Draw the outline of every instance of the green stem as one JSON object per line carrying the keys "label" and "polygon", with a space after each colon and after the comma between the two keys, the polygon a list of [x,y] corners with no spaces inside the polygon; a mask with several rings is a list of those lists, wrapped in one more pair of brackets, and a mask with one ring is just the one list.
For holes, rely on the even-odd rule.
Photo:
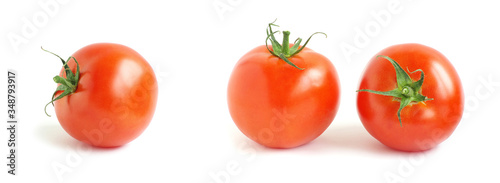
{"label": "green stem", "polygon": [[401,92],[403,96],[408,97],[413,97],[414,95],[413,89],[411,87],[407,86],[403,87],[403,88]]}
{"label": "green stem", "polygon": [[284,31],[282,32],[283,34],[282,51],[282,53],[284,53],[286,57],[290,56],[288,54],[290,49],[289,48],[289,40],[290,32],[288,31]]}
{"label": "green stem", "polygon": [[[311,35],[308,39],[305,44],[300,47],[300,44],[302,40],[301,38],[297,38],[297,39],[294,43],[294,45],[290,48],[289,40],[290,32],[288,31],[282,31],[283,35],[283,40],[282,44],[279,43],[274,36],[275,33],[280,32],[278,31],[273,32],[272,27],[273,26],[279,27],[275,24],[274,23],[276,20],[273,22],[268,24],[268,28],[266,31],[267,35],[266,40],[266,47],[270,53],[274,56],[278,57],[290,65],[300,70],[301,70],[305,69],[297,66],[288,59],[289,58],[301,52],[306,46],[311,38],[316,34],[324,34],[326,37],[326,34],[321,32],[317,32]],[[268,41],[270,41],[272,46],[272,51],[268,46]]]}
{"label": "green stem", "polygon": [[[50,117],[46,110],[48,105],[50,104],[54,105],[53,102],[62,98],[75,92],[78,86],[79,79],[80,73],[80,68],[79,64],[75,58],[73,57],[69,57],[66,61],[65,61],[55,53],[48,51],[42,48],[42,50],[52,54],[56,56],[62,61],[64,70],[65,70],[66,75],[66,79],[58,75],[53,78],[54,82],[58,84],[59,84],[55,92],[53,93],[52,98],[50,102],[46,104],[44,110],[46,115]],[[67,64],[72,59],[70,58],[74,58],[73,59],[77,66],[75,75],[74,73],[73,73]],[[56,97],[57,92],[62,92],[61,94]]]}

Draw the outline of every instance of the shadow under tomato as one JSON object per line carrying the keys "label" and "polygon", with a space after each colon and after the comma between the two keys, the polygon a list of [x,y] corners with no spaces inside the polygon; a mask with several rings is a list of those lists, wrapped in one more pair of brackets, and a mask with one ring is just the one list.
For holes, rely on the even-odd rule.
{"label": "shadow under tomato", "polygon": [[39,139],[46,142],[46,143],[62,149],[65,148],[70,148],[91,149],[94,151],[112,151],[118,149],[124,146],[112,147],[98,147],[89,145],[83,142],[78,141],[65,132],[63,128],[58,124],[51,124],[49,125],[39,125],[35,130],[35,136]]}
{"label": "shadow under tomato", "polygon": [[373,153],[384,155],[396,155],[394,154],[404,155],[416,153],[432,152],[435,148],[429,150],[413,152],[397,150],[384,145],[377,140],[368,133],[362,125],[347,125],[337,126],[333,125],[319,137],[305,146],[313,146],[317,149],[320,147],[328,147],[328,149],[347,150],[351,150],[360,152]]}
{"label": "shadow under tomato", "polygon": [[282,151],[291,151],[308,153],[321,153],[335,151],[349,151],[373,154],[387,155],[406,154],[406,152],[395,150],[384,145],[371,136],[362,125],[353,123],[349,124],[345,124],[337,125],[333,124],[320,136],[316,139],[308,143],[301,146],[289,149],[282,149],[268,148],[254,142],[242,136],[238,141],[248,141],[248,146],[260,152],[267,153],[272,153]]}
{"label": "shadow under tomato", "polygon": [[398,154],[405,153],[390,148],[380,143],[367,132],[362,125],[348,124],[336,125],[332,124],[323,134],[316,139],[308,143],[295,148],[285,149],[269,148],[254,142],[241,134],[236,134],[235,146],[241,143],[244,143],[246,147],[253,149],[261,153],[274,153],[284,151],[289,151],[309,153],[317,153],[335,151],[354,151],[366,153],[387,154]]}
{"label": "shadow under tomato", "polygon": [[365,130],[363,126],[359,125],[338,125],[332,124],[322,135],[307,145],[314,146],[324,146],[329,148],[327,149],[349,150],[369,152],[383,154],[392,153],[396,153],[398,152],[384,145],[379,142],[374,138]]}
{"label": "shadow under tomato", "polygon": [[36,129],[35,130],[35,134],[37,138],[38,139],[57,147],[64,148],[68,146],[71,146],[80,142],[68,135],[64,130],[59,124],[51,124],[49,125],[38,125]]}

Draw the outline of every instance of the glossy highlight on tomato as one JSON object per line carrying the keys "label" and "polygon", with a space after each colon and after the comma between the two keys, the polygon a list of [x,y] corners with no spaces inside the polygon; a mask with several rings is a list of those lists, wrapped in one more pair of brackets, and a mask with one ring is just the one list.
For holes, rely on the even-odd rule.
{"label": "glossy highlight on tomato", "polygon": [[[80,141],[99,147],[112,147],[121,146],[137,138],[146,128],[149,124],[155,111],[158,93],[158,87],[155,74],[152,68],[142,56],[131,48],[119,44],[107,43],[97,43],[82,48],[72,55],[79,65],[80,75],[76,90],[70,94],[54,102],[56,115],[61,125],[68,134]],[[77,64],[70,59],[67,63],[72,72],[76,74]],[[66,77],[64,67],[59,76]],[[59,96],[63,91],[57,91],[55,97]]]}
{"label": "glossy highlight on tomato", "polygon": [[[418,44],[401,44],[386,48],[375,55],[368,64],[362,76],[357,97],[357,108],[360,119],[367,131],[380,142],[391,148],[404,151],[421,151],[433,148],[449,137],[454,131],[461,119],[464,107],[464,96],[461,81],[450,61],[443,54],[432,48]],[[388,59],[392,59],[400,65],[400,71],[406,71],[414,83],[422,79],[421,87],[414,91],[410,89],[415,95],[411,95],[412,99],[421,98],[416,102],[411,100],[404,108],[401,104],[406,96],[397,93],[405,89],[404,82],[400,83],[396,76],[395,67]],[[362,90],[369,90],[385,92],[390,91],[396,91],[395,96],[403,96],[403,98],[361,91]],[[409,89],[416,84],[408,84]],[[397,115],[400,108],[400,119]]]}

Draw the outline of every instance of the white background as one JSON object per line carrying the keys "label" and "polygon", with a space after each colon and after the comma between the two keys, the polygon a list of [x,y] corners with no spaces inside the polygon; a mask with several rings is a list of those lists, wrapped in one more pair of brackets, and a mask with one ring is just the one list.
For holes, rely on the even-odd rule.
{"label": "white background", "polygon": [[[500,13],[497,1],[434,1],[430,0],[336,1],[266,1],[232,0],[164,1],[80,1],[56,2],[58,7],[47,12],[39,4],[50,0],[4,1],[0,4],[1,42],[0,63],[2,73],[8,68],[18,70],[19,154],[17,176],[8,175],[4,164],[0,176],[2,182],[216,182],[209,174],[218,174],[223,182],[387,182],[387,176],[399,177],[398,182],[499,182],[500,162],[498,104],[500,99],[499,72]],[[264,44],[266,25],[277,17],[282,30],[290,30],[292,39],[298,37],[307,38],[312,32],[321,31],[327,33],[329,37],[316,36],[308,46],[329,58],[338,70],[342,88],[340,108],[335,119],[323,135],[306,145],[294,149],[280,150],[264,148],[245,137],[234,125],[227,110],[226,89],[231,70],[240,57],[254,47]],[[465,117],[450,138],[436,148],[422,153],[403,153],[386,148],[367,133],[358,118],[355,105],[355,91],[365,65],[374,54],[388,46],[410,42],[422,43],[439,50],[453,63],[463,82],[466,99]],[[155,68],[159,81],[159,95],[156,113],[149,127],[139,138],[120,148],[104,149],[88,147],[70,137],[60,126],[56,118],[45,116],[43,109],[56,86],[50,79],[60,71],[60,62],[54,57],[40,50],[40,45],[66,58],[83,46],[98,42],[112,42],[126,45],[138,51]],[[388,12],[390,3],[398,3],[397,11],[391,14],[385,25],[377,22],[370,12]],[[353,45],[358,29],[366,33],[365,26],[371,26],[368,44]],[[358,47],[360,52],[346,57],[340,49],[343,42]],[[7,132],[4,128],[0,133],[0,155],[7,155]],[[27,41],[19,46],[12,46],[8,37],[13,34],[25,37]],[[23,25],[37,22],[37,31],[23,36]],[[59,178],[53,168],[54,164],[67,166],[69,171]],[[494,85],[479,83],[480,77],[488,81],[489,77],[498,84]],[[239,167],[236,172],[227,172],[226,165]],[[6,77],[0,83],[6,91]],[[227,9],[221,13],[214,4]],[[6,107],[6,97],[0,97]],[[54,114],[53,108],[49,107],[48,113]],[[225,173],[230,179],[222,179]]]}

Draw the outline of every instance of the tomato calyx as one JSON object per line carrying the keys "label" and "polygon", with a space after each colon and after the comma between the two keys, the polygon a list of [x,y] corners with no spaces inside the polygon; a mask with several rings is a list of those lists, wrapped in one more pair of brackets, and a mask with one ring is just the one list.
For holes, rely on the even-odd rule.
{"label": "tomato calyx", "polygon": [[384,58],[391,62],[396,72],[397,86],[395,89],[388,91],[376,91],[368,89],[361,89],[356,92],[367,92],[387,96],[393,96],[396,100],[400,102],[400,107],[397,112],[397,114],[401,127],[402,123],[400,113],[403,108],[413,103],[426,102],[424,101],[433,100],[432,98],[429,98],[421,94],[421,88],[423,84],[424,78],[425,77],[424,73],[420,68],[412,72],[408,71],[410,73],[420,72],[422,77],[417,81],[413,81],[405,70],[403,70],[399,64],[388,56],[378,55],[377,58],[380,57]]}
{"label": "tomato calyx", "polygon": [[[288,59],[289,58],[301,52],[305,47],[313,36],[317,34],[321,34],[325,35],[326,38],[327,36],[325,33],[321,32],[316,32],[311,35],[307,40],[304,45],[300,46],[302,39],[298,38],[294,41],[294,45],[291,47],[289,47],[289,39],[290,31],[282,31],[283,35],[283,40],[281,45],[276,39],[274,35],[275,33],[279,33],[281,31],[274,31],[273,33],[272,26],[280,27],[274,23],[276,20],[274,22],[270,23],[269,24],[267,30],[266,28],[267,37],[265,43],[266,41],[266,47],[271,54],[275,56],[280,58],[290,65],[300,70],[304,70],[304,68],[301,68],[297,66]],[[271,41],[271,44],[273,49],[271,51],[268,46],[268,41]]]}
{"label": "tomato calyx", "polygon": [[[43,49],[43,46],[41,49],[44,51],[56,56],[62,61],[66,77],[66,78],[60,77],[62,76],[57,75],[53,77],[54,82],[60,84],[57,88],[55,92],[53,93],[52,98],[50,102],[46,104],[44,110],[46,115],[50,117],[46,110],[47,106],[50,104],[54,105],[54,103],[53,102],[62,98],[75,92],[78,86],[78,83],[80,75],[80,68],[78,63],[76,59],[72,56],[69,57],[66,61],[56,54],[47,50]],[[73,73],[67,64],[71,59],[71,58],[74,60],[77,66],[75,75],[74,73]],[[62,93],[56,97],[55,96],[58,91],[62,91]]]}

